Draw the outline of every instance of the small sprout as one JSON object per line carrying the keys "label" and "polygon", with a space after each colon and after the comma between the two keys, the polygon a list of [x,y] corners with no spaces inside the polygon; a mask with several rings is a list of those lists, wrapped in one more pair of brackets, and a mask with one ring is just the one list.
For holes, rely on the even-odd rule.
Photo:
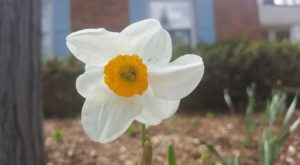
{"label": "small sprout", "polygon": [[62,141],[62,131],[59,129],[58,129],[54,130],[54,132],[52,133],[52,137],[57,141],[59,142]]}
{"label": "small sprout", "polygon": [[214,147],[210,144],[209,144],[206,142],[202,140],[201,141],[201,145],[204,145],[206,147],[209,152],[209,154],[214,156],[220,160],[223,161],[224,159]]}
{"label": "small sprout", "polygon": [[176,123],[177,121],[177,117],[174,115],[171,119],[173,123]]}
{"label": "small sprout", "polygon": [[168,147],[168,165],[176,165],[177,164],[176,161],[176,156],[174,148],[172,144],[171,143]]}
{"label": "small sprout", "polygon": [[234,165],[241,165],[240,156],[240,154],[236,154],[234,157]]}
{"label": "small sprout", "polygon": [[229,93],[229,91],[226,87],[226,89],[224,89],[224,99],[231,113],[231,114],[235,114],[236,111],[232,102],[232,100]]}
{"label": "small sprout", "polygon": [[213,165],[224,165],[222,163],[217,161],[218,162],[214,162]]}
{"label": "small sprout", "polygon": [[201,162],[204,163],[206,162],[207,158],[209,158],[210,154],[211,154],[209,148],[208,150],[207,146],[202,144],[203,145],[199,145],[198,150]]}
{"label": "small sprout", "polygon": [[202,158],[200,158],[199,161],[199,165],[206,165],[206,159]]}
{"label": "small sprout", "polygon": [[214,117],[214,113],[212,112],[207,112],[206,115],[207,118],[213,118]]}
{"label": "small sprout", "polygon": [[135,124],[131,124],[127,130],[127,133],[132,137],[136,136],[137,132],[137,130],[135,126],[133,125]]}
{"label": "small sprout", "polygon": [[192,127],[192,129],[196,129],[197,127],[197,120],[193,118],[191,121]]}

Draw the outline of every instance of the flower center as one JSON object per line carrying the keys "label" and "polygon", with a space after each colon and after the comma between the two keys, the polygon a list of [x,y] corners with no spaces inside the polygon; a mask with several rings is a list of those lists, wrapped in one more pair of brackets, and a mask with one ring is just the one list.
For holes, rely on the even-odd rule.
{"label": "flower center", "polygon": [[121,71],[120,76],[124,79],[128,81],[131,81],[132,82],[136,80],[136,72],[135,68],[131,67],[130,68],[126,67],[127,68],[123,68]]}
{"label": "flower center", "polygon": [[141,95],[146,90],[148,86],[147,73],[147,69],[146,65],[142,62],[142,60],[138,55],[134,54],[135,55],[119,55],[113,59],[109,61],[107,65],[104,68],[104,76],[105,74],[104,80],[105,82],[112,91],[116,94],[120,96],[129,97],[136,95]]}

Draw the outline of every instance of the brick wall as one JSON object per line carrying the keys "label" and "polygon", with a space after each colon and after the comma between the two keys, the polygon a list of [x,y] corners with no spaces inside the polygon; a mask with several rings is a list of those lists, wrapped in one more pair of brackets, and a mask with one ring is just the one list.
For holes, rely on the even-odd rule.
{"label": "brick wall", "polygon": [[241,38],[250,39],[262,37],[263,33],[263,29],[261,27],[259,22],[258,11],[257,7],[256,0],[214,0],[214,5],[216,32],[216,36],[217,40],[220,40],[236,38]]}
{"label": "brick wall", "polygon": [[71,0],[71,6],[72,30],[75,31],[82,29],[89,28],[96,28],[103,27],[111,31],[120,31],[129,24],[129,23],[128,0]]}

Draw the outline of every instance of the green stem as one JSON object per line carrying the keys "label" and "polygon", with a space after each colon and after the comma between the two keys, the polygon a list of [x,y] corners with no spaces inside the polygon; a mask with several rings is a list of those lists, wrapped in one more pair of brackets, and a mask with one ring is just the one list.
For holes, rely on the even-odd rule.
{"label": "green stem", "polygon": [[146,128],[145,124],[141,123],[141,142],[142,148],[144,148],[146,140],[146,136],[147,132],[146,134]]}
{"label": "green stem", "polygon": [[148,135],[147,136],[146,128],[145,124],[141,124],[141,142],[142,152],[141,161],[141,165],[151,165],[152,163],[152,144],[150,139]]}

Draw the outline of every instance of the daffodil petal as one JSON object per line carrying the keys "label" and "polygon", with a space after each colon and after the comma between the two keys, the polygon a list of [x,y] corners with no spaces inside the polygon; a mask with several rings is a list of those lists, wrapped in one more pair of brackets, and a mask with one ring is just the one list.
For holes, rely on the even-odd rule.
{"label": "daffodil petal", "polygon": [[126,99],[109,94],[107,95],[105,93],[99,94],[95,97],[87,98],[83,106],[81,118],[82,125],[84,130],[89,137],[93,140],[98,142],[105,143],[111,142],[124,133],[135,119],[137,115],[141,112],[142,107],[141,102],[137,99]]}
{"label": "daffodil petal", "polygon": [[204,67],[203,62],[201,57],[196,55],[192,55],[188,54],[190,55],[185,55],[180,57],[167,65],[160,67],[153,68],[149,69],[148,74],[150,84],[153,89],[155,94],[159,97],[166,99],[172,99],[177,100],[182,98],[186,96],[192,92],[196,87],[199,83],[202,78],[204,71]]}
{"label": "daffodil petal", "polygon": [[172,55],[172,45],[171,38],[168,32],[162,29],[160,31],[156,32],[153,36],[145,46],[141,54],[142,60],[143,58],[144,63],[152,65],[160,65],[169,63],[170,60]]}
{"label": "daffodil petal", "polygon": [[125,45],[128,43],[126,37],[125,37],[119,33],[114,32],[110,32],[103,28],[98,29],[88,29],[82,30],[72,33],[66,37],[66,43],[69,49],[73,55],[83,62],[89,65],[94,65],[96,66],[103,63],[117,55],[122,52],[126,52],[128,45]]}
{"label": "daffodil petal", "polygon": [[104,69],[100,68],[97,71],[95,68],[92,70],[90,70],[79,76],[76,81],[76,88],[78,92],[81,96],[85,98],[89,96],[94,95],[95,92],[100,92],[100,91],[105,89],[105,85],[103,79],[104,76],[102,70]]}
{"label": "daffodil petal", "polygon": [[159,98],[150,90],[149,89],[142,97],[143,109],[141,113],[138,116],[136,120],[142,123],[149,125],[156,125],[161,123],[164,119],[168,118],[174,114],[177,110],[180,102],[180,100],[168,100]]}
{"label": "daffodil petal", "polygon": [[140,21],[133,24],[132,24],[124,29],[124,30],[120,33],[124,35],[128,38],[130,45],[131,53],[134,54],[134,53],[140,55],[143,51],[145,47],[155,34],[161,30],[162,29],[161,25],[158,20],[152,19],[145,19],[147,20]]}

